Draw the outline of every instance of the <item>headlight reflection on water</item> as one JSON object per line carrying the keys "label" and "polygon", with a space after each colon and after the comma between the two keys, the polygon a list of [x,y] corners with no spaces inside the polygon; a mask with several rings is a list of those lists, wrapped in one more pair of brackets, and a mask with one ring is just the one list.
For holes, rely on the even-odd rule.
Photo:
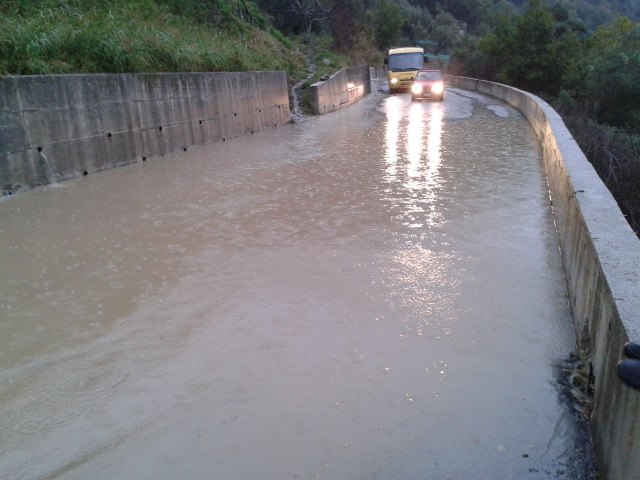
{"label": "headlight reflection on water", "polygon": [[424,113],[421,105],[417,104],[412,104],[409,111],[409,120],[407,128],[407,171],[408,181],[405,185],[412,190],[421,188],[418,180],[421,176],[421,159],[423,147]]}
{"label": "headlight reflection on water", "polygon": [[440,192],[441,188],[442,144],[444,106],[440,103],[417,103],[408,101],[407,96],[392,96],[384,100],[384,111],[386,115],[385,134],[385,151],[387,198],[396,219],[403,224],[401,242],[394,251],[386,273],[394,280],[388,286],[393,290],[390,300],[395,307],[408,308],[415,312],[406,316],[403,321],[404,332],[401,336],[407,338],[411,336],[443,338],[457,335],[453,309],[453,299],[458,289],[459,276],[451,273],[451,254],[433,247],[433,233],[429,230],[442,224],[442,217]]}
{"label": "headlight reflection on water", "polygon": [[[412,212],[421,211],[422,222],[412,221],[411,226],[420,227],[424,225],[434,226],[437,222],[439,216],[436,208],[437,200],[437,188],[440,182],[439,171],[442,162],[441,155],[442,121],[442,105],[431,105],[426,115],[422,105],[413,104],[410,113],[408,132],[408,141],[407,150],[408,154],[407,181],[404,185],[411,193],[408,207]],[[425,129],[426,131],[426,146],[424,141]]]}
{"label": "headlight reflection on water", "polygon": [[396,191],[393,202],[397,206],[403,205],[401,215],[405,224],[412,228],[437,225],[440,215],[437,208],[437,192],[441,180],[439,171],[442,163],[441,146],[443,127],[443,104],[427,104],[407,103],[403,97],[394,96],[386,99],[384,106],[387,117],[385,140],[386,180],[391,184],[390,188]]}
{"label": "headlight reflection on water", "polygon": [[386,172],[388,181],[391,182],[395,181],[397,172],[398,156],[398,145],[400,124],[403,114],[403,102],[401,98],[397,96],[391,96],[385,100],[385,108],[387,119],[385,133],[385,158],[387,166]]}

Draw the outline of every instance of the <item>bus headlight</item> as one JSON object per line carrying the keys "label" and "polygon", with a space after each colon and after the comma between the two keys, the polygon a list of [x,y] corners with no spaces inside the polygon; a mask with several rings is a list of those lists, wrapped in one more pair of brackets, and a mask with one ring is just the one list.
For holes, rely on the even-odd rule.
{"label": "bus headlight", "polygon": [[437,95],[441,94],[443,92],[444,88],[443,82],[437,82],[433,84],[431,88],[431,92]]}
{"label": "bus headlight", "polygon": [[398,79],[396,78],[392,78],[390,81],[391,84],[396,85],[394,84],[398,83]]}
{"label": "bus headlight", "polygon": [[413,94],[421,94],[423,90],[422,85],[419,83],[413,83],[411,90]]}

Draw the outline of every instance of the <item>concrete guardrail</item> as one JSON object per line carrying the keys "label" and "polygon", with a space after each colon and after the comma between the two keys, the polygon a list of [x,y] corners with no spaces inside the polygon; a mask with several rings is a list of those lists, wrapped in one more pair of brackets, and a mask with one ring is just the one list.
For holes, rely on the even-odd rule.
{"label": "concrete guardrail", "polygon": [[313,111],[318,114],[326,113],[340,109],[352,104],[371,92],[371,77],[369,65],[360,67],[344,68],[331,76],[327,80],[314,83],[310,87],[310,104]]}
{"label": "concrete guardrail", "polygon": [[614,199],[570,134],[559,115],[546,102],[531,94],[505,85],[468,78],[446,76],[447,85],[487,94],[502,100],[521,111],[531,124],[541,144],[559,242],[562,255],[579,352],[591,367],[594,397],[591,427],[601,478],[609,480],[623,480],[640,479],[640,393],[623,384],[617,377],[616,365],[622,358],[623,345],[629,340],[640,341],[640,241],[633,232]]}
{"label": "concrete guardrail", "polygon": [[0,186],[5,194],[31,187],[143,160],[196,145],[205,144],[280,125],[289,121],[290,117],[286,74],[282,72],[246,72],[236,73],[104,74],[0,77]]}

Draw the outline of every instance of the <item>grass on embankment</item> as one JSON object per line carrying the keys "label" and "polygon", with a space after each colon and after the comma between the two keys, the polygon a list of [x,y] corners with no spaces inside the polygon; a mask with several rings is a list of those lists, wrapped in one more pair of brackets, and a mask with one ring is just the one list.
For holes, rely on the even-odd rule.
{"label": "grass on embankment", "polygon": [[[216,0],[211,8],[224,8],[223,15],[200,19],[177,13],[166,0],[4,0],[0,8],[0,74],[28,75],[35,74],[157,72],[242,71],[271,70],[285,70],[293,81],[307,76],[304,57],[289,41],[268,25],[258,12],[246,12],[256,15],[259,22],[246,21],[247,14],[238,18],[224,0]],[[174,4],[198,4],[193,0],[183,0]]]}

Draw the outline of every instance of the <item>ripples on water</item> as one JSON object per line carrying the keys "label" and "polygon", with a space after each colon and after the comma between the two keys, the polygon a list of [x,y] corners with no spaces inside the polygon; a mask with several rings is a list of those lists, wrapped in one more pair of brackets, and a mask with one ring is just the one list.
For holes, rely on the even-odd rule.
{"label": "ripples on water", "polygon": [[537,146],[529,128],[518,113],[478,95],[451,90],[444,103],[411,103],[406,96],[372,96],[346,111],[219,144],[34,191],[0,203],[1,256],[8,275],[0,278],[0,478],[204,478],[404,478],[553,478],[583,480],[584,465],[566,452],[580,443],[575,422],[552,383],[554,360],[574,344]]}

